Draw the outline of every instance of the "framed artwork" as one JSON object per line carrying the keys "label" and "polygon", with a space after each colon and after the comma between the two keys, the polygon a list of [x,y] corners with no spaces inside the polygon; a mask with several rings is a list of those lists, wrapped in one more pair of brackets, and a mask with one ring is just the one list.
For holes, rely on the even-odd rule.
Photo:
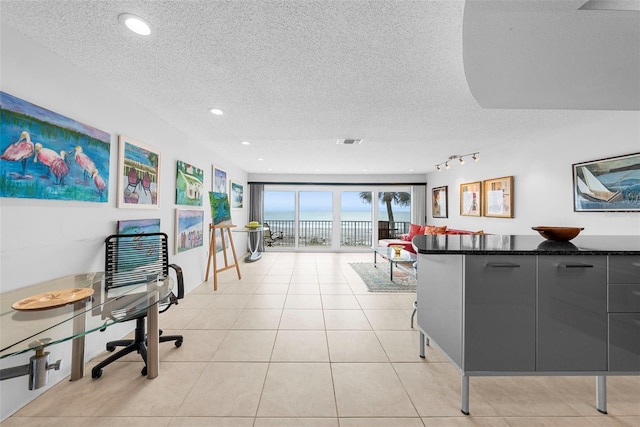
{"label": "framed artwork", "polygon": [[491,179],[483,181],[484,215],[487,217],[510,218],[514,218],[513,205],[514,190],[513,187],[513,176]]}
{"label": "framed artwork", "polygon": [[119,141],[118,195],[117,202],[118,208],[159,208],[160,170],[161,156],[158,150],[121,135]]}
{"label": "framed artwork", "polygon": [[640,153],[632,154],[586,162],[573,164],[573,191],[574,211],[579,212],[612,211],[626,212],[631,211],[640,211]]}
{"label": "framed artwork", "polygon": [[460,216],[475,216],[480,217],[482,212],[482,183],[478,181],[476,182],[465,183],[460,185]]}
{"label": "framed artwork", "polygon": [[448,218],[448,186],[443,186],[441,187],[437,187],[432,189],[432,218]]}
{"label": "framed artwork", "polygon": [[203,246],[204,230],[204,210],[176,209],[175,240],[175,254],[187,251],[199,247]]}
{"label": "framed artwork", "polygon": [[212,216],[212,222],[214,225],[218,225],[231,224],[230,204],[229,206],[228,195],[225,193],[209,192]]}
{"label": "framed artwork", "polygon": [[[155,259],[159,256],[157,244],[145,242],[145,237],[137,237],[123,238],[118,242],[123,245],[118,247],[117,256],[117,261],[120,266],[125,265],[131,270],[148,265],[150,259]],[[160,218],[155,219],[147,219],[121,220],[117,222],[117,234],[139,234],[160,232]],[[120,247],[125,248],[131,246],[125,240],[134,240],[137,242],[133,245],[134,253],[130,250],[124,250],[122,254],[119,249]]]}
{"label": "framed artwork", "polygon": [[0,92],[0,197],[64,200],[107,203],[109,194],[111,135],[102,131],[28,102],[4,92]]}
{"label": "framed artwork", "polygon": [[117,234],[132,234],[153,233],[160,232],[160,218],[155,218],[153,219],[143,219],[125,220],[121,220],[117,222]]}
{"label": "framed artwork", "polygon": [[213,174],[212,180],[213,178],[212,186],[213,192],[222,193],[227,193],[227,174],[224,170],[217,168],[214,165],[213,170]]}
{"label": "framed artwork", "polygon": [[238,209],[243,208],[243,185],[240,184],[230,180],[230,189],[231,209]]}
{"label": "framed artwork", "polygon": [[204,175],[203,170],[179,160],[177,162],[176,189],[176,204],[181,205],[202,206],[202,196],[204,191],[203,178]]}

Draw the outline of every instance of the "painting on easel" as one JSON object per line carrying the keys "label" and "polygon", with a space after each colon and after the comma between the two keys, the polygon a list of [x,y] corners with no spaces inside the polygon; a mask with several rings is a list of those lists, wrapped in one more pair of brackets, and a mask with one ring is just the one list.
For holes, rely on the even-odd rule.
{"label": "painting on easel", "polygon": [[230,206],[227,193],[209,192],[210,202],[211,206],[212,222],[215,225],[227,225],[231,224],[231,217]]}

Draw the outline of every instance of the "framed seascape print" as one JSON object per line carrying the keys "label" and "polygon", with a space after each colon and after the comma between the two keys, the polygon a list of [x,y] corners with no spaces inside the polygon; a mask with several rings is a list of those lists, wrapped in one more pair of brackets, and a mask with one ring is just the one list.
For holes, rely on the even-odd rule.
{"label": "framed seascape print", "polygon": [[187,251],[199,247],[203,246],[204,228],[204,210],[176,209],[175,240],[175,254]]}
{"label": "framed seascape print", "polygon": [[62,200],[107,203],[109,195],[111,135],[107,133],[31,103],[4,92],[0,92],[0,197]]}
{"label": "framed seascape print", "polygon": [[158,150],[124,136],[119,136],[118,198],[117,203],[118,208],[159,208],[158,198],[159,190],[161,156]]}
{"label": "framed seascape print", "polygon": [[437,187],[432,189],[432,218],[448,218],[448,186],[443,186],[441,187]]}
{"label": "framed seascape print", "polygon": [[227,193],[227,174],[224,170],[217,168],[214,165],[213,170],[213,180],[212,184],[213,192],[220,193]]}
{"label": "framed seascape print", "polygon": [[230,207],[228,199],[228,195],[225,193],[209,192],[210,201],[212,218],[212,225],[224,225],[231,224],[231,218]]}
{"label": "framed seascape print", "polygon": [[153,219],[145,219],[123,220],[118,221],[117,226],[117,234],[136,234],[155,233],[160,232],[160,218],[155,218]]}
{"label": "framed seascape print", "polygon": [[488,217],[509,218],[514,218],[513,205],[513,176],[504,177],[486,180],[483,183],[484,216]]}
{"label": "framed seascape print", "polygon": [[243,208],[243,185],[240,184],[230,180],[230,191],[231,209],[238,209]]}
{"label": "framed seascape print", "polygon": [[204,190],[203,179],[204,174],[202,169],[178,160],[177,163],[176,188],[176,204],[181,205],[202,206],[202,198]]}
{"label": "framed seascape print", "polygon": [[574,211],[579,212],[612,211],[640,211],[640,153],[626,155],[573,164],[573,191]]}
{"label": "framed seascape print", "polygon": [[[121,242],[123,248],[130,245],[124,240],[135,241],[134,249],[136,249],[134,254],[127,250],[121,255],[118,251],[118,263],[121,265],[127,265],[127,268],[133,269],[148,264],[150,257],[156,258],[159,254],[157,245],[145,242],[145,237],[141,236],[127,238],[122,238]],[[117,223],[117,234],[143,234],[156,233],[160,232],[160,218],[154,218],[152,219],[119,220]]]}
{"label": "framed seascape print", "polygon": [[479,181],[475,182],[465,183],[460,185],[460,216],[474,216],[481,217],[482,199],[482,183]]}

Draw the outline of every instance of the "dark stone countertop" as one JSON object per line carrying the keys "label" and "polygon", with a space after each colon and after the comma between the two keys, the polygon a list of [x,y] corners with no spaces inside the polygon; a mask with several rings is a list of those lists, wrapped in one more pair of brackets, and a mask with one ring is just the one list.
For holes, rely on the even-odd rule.
{"label": "dark stone countertop", "polygon": [[616,236],[600,235],[594,236],[584,235],[578,236],[569,242],[558,242],[547,240],[538,235],[420,235],[414,237],[412,242],[418,254],[454,254],[477,255],[582,255],[640,255],[640,236]]}

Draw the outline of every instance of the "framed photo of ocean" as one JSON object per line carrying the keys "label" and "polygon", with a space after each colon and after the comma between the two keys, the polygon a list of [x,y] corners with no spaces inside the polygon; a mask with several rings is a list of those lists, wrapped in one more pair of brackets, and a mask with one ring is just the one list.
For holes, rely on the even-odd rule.
{"label": "framed photo of ocean", "polygon": [[573,196],[575,212],[613,211],[625,212],[634,211],[640,211],[640,152],[626,155],[579,163],[572,164],[573,178]]}

